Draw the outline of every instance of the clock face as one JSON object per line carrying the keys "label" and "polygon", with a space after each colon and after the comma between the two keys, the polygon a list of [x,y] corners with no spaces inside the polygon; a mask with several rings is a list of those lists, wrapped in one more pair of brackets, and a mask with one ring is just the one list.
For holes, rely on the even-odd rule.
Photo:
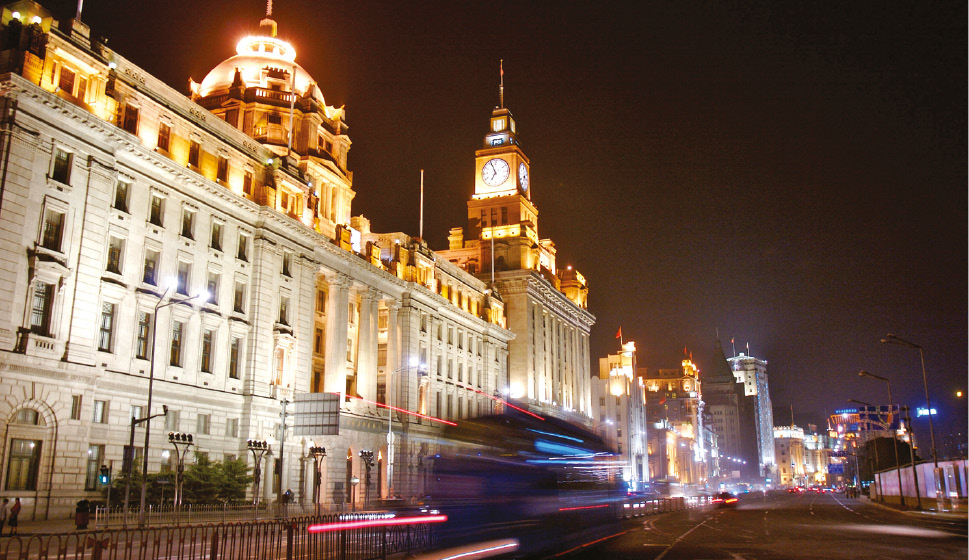
{"label": "clock face", "polygon": [[509,175],[509,165],[505,160],[498,158],[494,158],[485,163],[481,172],[482,180],[490,186],[498,186],[505,182]]}
{"label": "clock face", "polygon": [[528,169],[524,163],[519,163],[518,174],[520,187],[523,192],[525,192],[528,190],[529,182]]}

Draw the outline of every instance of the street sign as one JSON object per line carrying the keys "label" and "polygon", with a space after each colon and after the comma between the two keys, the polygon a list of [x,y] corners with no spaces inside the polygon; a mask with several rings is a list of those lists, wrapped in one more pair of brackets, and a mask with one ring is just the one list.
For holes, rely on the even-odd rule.
{"label": "street sign", "polygon": [[888,406],[884,405],[860,406],[858,410],[859,418],[859,430],[880,430],[884,431],[893,430],[898,430],[900,427],[899,406],[895,405]]}
{"label": "street sign", "polygon": [[828,474],[844,474],[844,464],[828,464]]}
{"label": "street sign", "polygon": [[310,436],[339,435],[339,423],[341,395],[337,393],[298,393],[293,396],[296,408],[293,427],[295,436]]}

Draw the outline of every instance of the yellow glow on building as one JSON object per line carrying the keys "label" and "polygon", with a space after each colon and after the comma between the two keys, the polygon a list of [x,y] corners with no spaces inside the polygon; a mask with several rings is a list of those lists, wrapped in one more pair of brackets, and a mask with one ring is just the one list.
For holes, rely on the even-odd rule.
{"label": "yellow glow on building", "polygon": [[493,235],[496,238],[516,237],[520,236],[521,231],[519,224],[490,227],[482,229],[482,239],[491,239]]}

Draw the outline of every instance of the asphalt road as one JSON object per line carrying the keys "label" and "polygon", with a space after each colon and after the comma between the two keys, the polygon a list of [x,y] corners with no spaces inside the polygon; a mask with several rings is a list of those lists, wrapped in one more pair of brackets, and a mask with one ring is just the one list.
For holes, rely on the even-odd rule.
{"label": "asphalt road", "polygon": [[962,559],[969,557],[966,520],[900,513],[856,499],[847,499],[841,494],[761,494],[744,494],[735,509],[718,509],[713,506],[640,518],[625,522],[611,537],[560,554],[558,558],[573,560],[651,560],[716,559],[742,560],[863,559]]}

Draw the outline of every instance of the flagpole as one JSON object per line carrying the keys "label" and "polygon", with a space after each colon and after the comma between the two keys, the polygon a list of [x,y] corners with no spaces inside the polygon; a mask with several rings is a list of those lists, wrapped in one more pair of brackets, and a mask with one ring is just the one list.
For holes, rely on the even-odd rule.
{"label": "flagpole", "polygon": [[422,168],[420,171],[420,208],[419,217],[419,238],[423,240],[423,213],[424,191],[424,171]]}
{"label": "flagpole", "polygon": [[735,340],[733,337],[731,340],[732,347],[733,357],[736,357]]}

